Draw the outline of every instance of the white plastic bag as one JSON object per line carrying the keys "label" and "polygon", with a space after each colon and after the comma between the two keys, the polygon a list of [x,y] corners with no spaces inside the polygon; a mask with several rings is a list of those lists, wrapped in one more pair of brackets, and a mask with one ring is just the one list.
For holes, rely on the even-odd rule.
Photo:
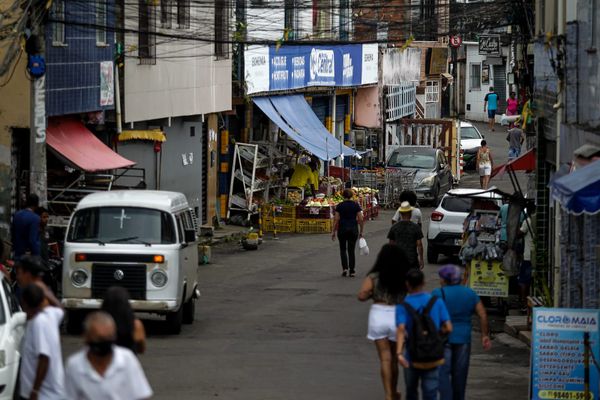
{"label": "white plastic bag", "polygon": [[364,255],[365,256],[369,255],[369,248],[365,239],[361,237],[359,241],[359,249],[360,255]]}

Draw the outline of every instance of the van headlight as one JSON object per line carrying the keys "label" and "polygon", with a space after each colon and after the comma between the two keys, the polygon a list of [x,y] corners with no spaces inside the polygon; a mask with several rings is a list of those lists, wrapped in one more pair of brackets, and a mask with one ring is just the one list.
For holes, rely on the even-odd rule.
{"label": "van headlight", "polygon": [[84,285],[87,282],[88,278],[88,273],[83,270],[79,269],[74,271],[71,274],[71,280],[74,286],[80,287]]}
{"label": "van headlight", "polygon": [[168,281],[168,277],[166,273],[161,270],[156,270],[151,273],[151,274],[150,278],[153,285],[160,288],[164,287],[167,283]]}

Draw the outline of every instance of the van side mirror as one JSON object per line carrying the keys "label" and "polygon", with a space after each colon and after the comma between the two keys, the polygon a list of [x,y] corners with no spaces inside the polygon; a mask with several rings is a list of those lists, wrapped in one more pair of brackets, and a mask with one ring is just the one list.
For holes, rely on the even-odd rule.
{"label": "van side mirror", "polygon": [[195,230],[185,230],[184,234],[184,238],[186,243],[192,243],[196,241],[196,234]]}

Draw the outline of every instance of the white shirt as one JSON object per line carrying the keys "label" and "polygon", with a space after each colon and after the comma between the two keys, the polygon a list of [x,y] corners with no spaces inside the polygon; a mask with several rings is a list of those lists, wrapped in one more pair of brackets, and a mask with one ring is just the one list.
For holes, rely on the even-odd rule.
{"label": "white shirt", "polygon": [[65,382],[66,398],[72,400],[136,400],[151,398],[153,392],[146,378],[143,370],[136,356],[128,349],[113,345],[113,358],[103,377],[99,375],[87,358],[88,349],[86,348],[71,356],[67,362]]}
{"label": "white shirt", "polygon": [[46,355],[49,359],[48,371],[39,390],[38,396],[39,400],[53,400],[64,399],[64,376],[59,327],[64,316],[64,311],[56,307],[48,306],[27,323],[21,350],[20,389],[20,397],[29,398],[32,391],[40,355]]}
{"label": "white shirt", "polygon": [[[414,208],[411,212],[411,222],[412,222],[419,225],[422,224],[422,214],[419,208]],[[400,220],[400,216],[399,207],[391,220],[395,223]]]}

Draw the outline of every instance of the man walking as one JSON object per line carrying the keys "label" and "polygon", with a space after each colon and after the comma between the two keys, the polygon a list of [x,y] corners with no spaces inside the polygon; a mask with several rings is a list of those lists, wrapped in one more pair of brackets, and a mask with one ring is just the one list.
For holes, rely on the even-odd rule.
{"label": "man walking", "polygon": [[107,313],[101,311],[90,314],[84,322],[84,336],[87,347],[69,358],[66,368],[66,398],[70,400],[102,400],[106,399],[117,400],[137,400],[150,398],[153,394],[152,390],[145,376],[142,368],[136,356],[128,349],[115,345],[116,337],[116,326],[112,317]]}
{"label": "man walking", "polygon": [[[406,282],[408,293],[402,304],[397,305],[396,310],[397,342],[397,355],[399,364],[404,367],[407,400],[418,400],[419,382],[421,382],[422,400],[438,400],[439,378],[438,367],[444,363],[444,343],[442,335],[452,333],[452,324],[447,310],[442,300],[424,292],[425,279],[422,271],[414,269],[407,273]],[[407,351],[402,350],[406,341]]]}
{"label": "man walking", "polygon": [[25,208],[19,211],[13,216],[12,229],[12,236],[13,248],[15,260],[27,253],[35,255],[40,255],[40,218],[35,212],[39,205],[39,199],[37,195],[31,193],[27,199]]}
{"label": "man walking", "polygon": [[401,220],[393,225],[388,234],[388,238],[391,244],[397,245],[405,252],[410,264],[409,268],[424,268],[423,247],[422,241],[423,235],[421,228],[411,220],[413,208],[408,201],[401,203],[399,210]]}
{"label": "man walking", "polygon": [[23,308],[27,315],[28,321],[22,345],[22,352],[20,374],[20,395],[21,399],[38,400],[63,400],[64,376],[60,337],[60,326],[64,313],[60,303],[48,288],[41,281],[24,287],[22,294],[22,302]]}
{"label": "man walking", "polygon": [[521,153],[521,148],[525,138],[523,130],[520,127],[520,122],[518,121],[514,123],[514,127],[509,130],[508,131],[507,139],[509,142],[508,159],[511,160],[519,157]]}
{"label": "man walking", "polygon": [[489,87],[489,93],[487,93],[484,99],[484,112],[488,112],[489,126],[492,131],[495,131],[495,116],[497,111],[498,105],[498,95],[494,91],[494,87]]}

